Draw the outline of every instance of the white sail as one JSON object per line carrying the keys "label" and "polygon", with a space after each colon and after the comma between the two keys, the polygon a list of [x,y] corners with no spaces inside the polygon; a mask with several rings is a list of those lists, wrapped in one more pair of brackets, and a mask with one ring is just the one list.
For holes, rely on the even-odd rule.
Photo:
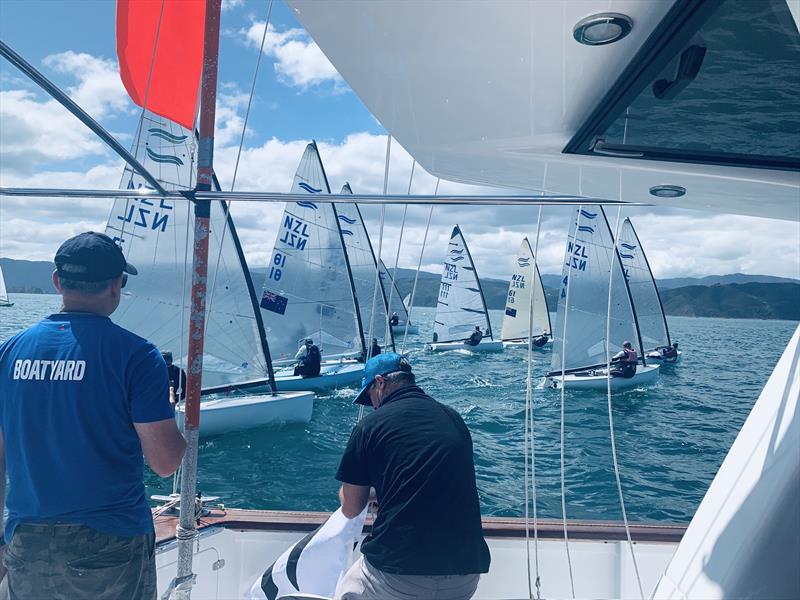
{"label": "white sail", "polygon": [[441,279],[434,324],[434,341],[440,342],[459,341],[467,339],[476,326],[480,326],[486,338],[493,339],[490,321],[479,279],[460,227],[456,225],[453,229],[444,263]]}
{"label": "white sail", "polygon": [[[372,245],[359,208],[355,203],[342,203],[334,206],[348,259],[355,289],[363,329],[365,333],[369,332],[376,279],[376,261]],[[373,335],[381,346],[389,345],[393,348],[393,337],[389,328],[387,341],[386,293],[384,289],[384,283],[382,279],[378,281],[378,288]],[[349,184],[344,184],[340,194],[353,194]],[[368,346],[372,340],[366,340]]]}
{"label": "white sail", "polygon": [[387,305],[389,308],[389,314],[397,312],[400,322],[405,324],[408,320],[408,310],[405,302],[400,300],[401,295],[397,286],[396,282],[387,268],[382,259],[380,262],[380,276],[383,282],[383,287],[387,295]]}
{"label": "white sail", "polygon": [[312,338],[324,357],[359,354],[364,350],[362,328],[338,219],[332,204],[313,202],[314,195],[331,193],[315,142],[307,146],[296,172],[291,193],[309,193],[309,201],[286,204],[267,271],[260,304],[264,323],[275,361],[290,361],[305,338]]}
{"label": "white sail", "polygon": [[620,230],[618,242],[618,250],[632,298],[645,352],[656,348],[671,345],[668,328],[657,286],[643,248],[630,220],[626,218]]}
{"label": "white sail", "polygon": [[507,295],[501,335],[501,340],[511,340],[528,339],[531,309],[531,294],[533,294],[533,319],[532,332],[534,336],[551,333],[550,317],[538,267],[534,268],[533,252],[528,239],[524,238],[517,253]]}
{"label": "white sail", "polygon": [[[187,202],[142,199],[116,199],[112,208],[105,232],[119,244],[129,261],[137,267],[139,274],[128,279],[120,306],[113,316],[115,322],[153,342],[160,350],[172,352],[175,363],[187,369],[189,316],[191,300],[191,243],[187,246],[193,235],[193,205]],[[207,310],[204,352],[203,389],[268,379],[268,350],[255,303],[255,295],[233,225],[221,202],[211,202]],[[148,112],[143,120],[136,149],[137,157],[167,190],[187,190],[194,186],[194,137],[190,131]],[[131,189],[147,187],[139,175],[126,167],[121,187]]]}
{"label": "white sail", "polygon": [[7,304],[10,302],[8,296],[7,290],[1,266],[0,267],[0,304]]}
{"label": "white sail", "polygon": [[[577,207],[569,229],[558,302],[551,367],[551,374],[560,374],[563,354],[565,372],[576,371],[605,365],[607,360],[606,347],[609,274],[613,268],[609,349],[612,355],[621,350],[624,341],[630,341],[641,356],[641,348],[633,308],[613,239],[605,214],[600,206]],[[568,313],[566,339],[563,338],[566,309]],[[569,307],[566,306],[568,284],[569,288]]]}

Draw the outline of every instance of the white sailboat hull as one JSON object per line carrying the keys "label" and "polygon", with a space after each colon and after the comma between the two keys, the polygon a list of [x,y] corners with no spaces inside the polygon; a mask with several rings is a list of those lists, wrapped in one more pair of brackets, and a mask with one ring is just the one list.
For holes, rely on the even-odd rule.
{"label": "white sailboat hull", "polygon": [[[652,385],[658,380],[660,365],[648,365],[646,366],[638,366],[636,373],[633,378],[611,377],[612,392],[643,386]],[[566,374],[563,379],[564,389],[581,390],[607,390],[608,375],[602,374],[592,374],[588,373]],[[560,376],[546,377],[545,386],[557,389],[561,389],[562,381]]]}
{"label": "white sailboat hull", "polygon": [[427,343],[424,349],[434,352],[442,352],[456,350],[465,350],[476,353],[488,353],[501,352],[505,349],[503,342],[498,340],[481,341],[478,345],[473,346],[461,341],[447,342]]}
{"label": "white sailboat hull", "polygon": [[321,368],[320,376],[305,378],[293,375],[294,370],[292,366],[275,372],[276,387],[280,391],[293,391],[310,390],[316,392],[324,392],[343,387],[359,386],[363,377],[364,364],[353,361],[348,362],[324,363]]}
{"label": "white sailboat hull", "polygon": [[[404,324],[400,324],[392,327],[392,332],[394,336],[401,336],[405,334],[406,330],[406,326]],[[408,334],[418,334],[419,330],[418,326],[411,323],[408,327]]]}
{"label": "white sailboat hull", "polygon": [[[200,436],[215,435],[254,428],[269,425],[310,421],[313,409],[314,393],[307,391],[283,393],[275,395],[270,394],[248,395],[205,400],[200,403]],[[185,406],[181,405],[176,410],[176,419],[180,427],[184,427],[184,412]]]}
{"label": "white sailboat hull", "polygon": [[[503,342],[504,348],[509,349],[527,349],[528,345],[528,339],[522,340],[504,340]],[[542,351],[546,351],[552,349],[553,338],[551,337],[544,345],[540,346],[533,345],[534,350]]]}
{"label": "white sailboat hull", "polygon": [[650,352],[646,354],[646,359],[652,362],[656,362],[662,365],[672,365],[681,364],[683,357],[683,352],[679,350],[678,355],[675,359],[671,360],[665,360],[662,358],[660,353],[656,351]]}
{"label": "white sailboat hull", "polygon": [[10,307],[14,305],[14,303],[10,302],[0,302],[0,307]]}

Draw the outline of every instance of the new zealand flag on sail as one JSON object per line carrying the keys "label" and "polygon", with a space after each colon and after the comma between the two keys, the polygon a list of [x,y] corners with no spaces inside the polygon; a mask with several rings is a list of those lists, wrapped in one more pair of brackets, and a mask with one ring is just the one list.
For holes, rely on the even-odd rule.
{"label": "new zealand flag on sail", "polygon": [[264,290],[260,304],[261,308],[283,315],[286,309],[288,301],[288,298],[282,296],[268,290]]}

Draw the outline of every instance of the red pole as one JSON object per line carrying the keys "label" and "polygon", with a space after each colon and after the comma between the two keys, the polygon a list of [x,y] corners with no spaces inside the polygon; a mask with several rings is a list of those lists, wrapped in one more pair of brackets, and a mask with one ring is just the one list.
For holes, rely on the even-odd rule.
{"label": "red pole", "polygon": [[[180,517],[176,532],[178,543],[178,565],[176,578],[172,583],[172,597],[189,599],[194,578],[192,564],[194,541],[197,535],[195,523],[195,498],[197,486],[197,466],[200,419],[200,405],[204,344],[208,260],[210,200],[194,201],[195,210],[191,304],[189,329],[187,389],[184,417],[184,427],[187,445],[182,467],[180,509]],[[213,178],[213,151],[221,0],[207,0],[205,20],[204,56],[201,90],[201,106],[199,127],[198,162],[198,175],[196,191],[210,191]]]}

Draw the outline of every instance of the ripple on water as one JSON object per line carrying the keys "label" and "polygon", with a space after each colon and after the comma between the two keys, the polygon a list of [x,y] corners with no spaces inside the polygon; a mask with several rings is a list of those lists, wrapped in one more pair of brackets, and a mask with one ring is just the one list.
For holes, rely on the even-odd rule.
{"label": "ripple on water", "polygon": [[[614,395],[612,403],[618,456],[626,504],[631,520],[671,522],[689,521],[796,325],[790,322],[684,318],[668,318],[673,338],[680,342],[685,355],[681,365],[663,369],[656,387]],[[317,397],[311,423],[233,433],[204,440],[199,451],[199,489],[208,494],[219,495],[227,506],[326,511],[337,507],[335,471],[359,409],[351,403],[357,390],[348,389]],[[457,409],[472,432],[478,485],[483,514],[521,516],[524,511],[524,472],[523,443],[526,365],[524,351],[477,355],[466,350],[441,353],[424,352],[421,346],[430,338],[433,310],[415,309],[415,320],[421,324],[421,335],[409,337],[406,349],[422,387],[436,399]],[[620,513],[610,451],[606,393],[565,393],[565,435],[564,446],[567,513],[570,518],[619,519]],[[537,388],[533,390],[536,442],[537,507],[542,518],[560,518],[560,391]],[[0,341],[49,313],[58,310],[59,297],[18,294],[0,322]],[[535,352],[533,372],[537,384],[549,368],[550,352]],[[146,478],[149,493],[171,493],[172,484],[147,471]],[[740,342],[749,348],[747,355],[726,352]],[[494,324],[498,327],[503,313],[491,311]],[[753,368],[751,356],[758,355],[760,368]]]}

